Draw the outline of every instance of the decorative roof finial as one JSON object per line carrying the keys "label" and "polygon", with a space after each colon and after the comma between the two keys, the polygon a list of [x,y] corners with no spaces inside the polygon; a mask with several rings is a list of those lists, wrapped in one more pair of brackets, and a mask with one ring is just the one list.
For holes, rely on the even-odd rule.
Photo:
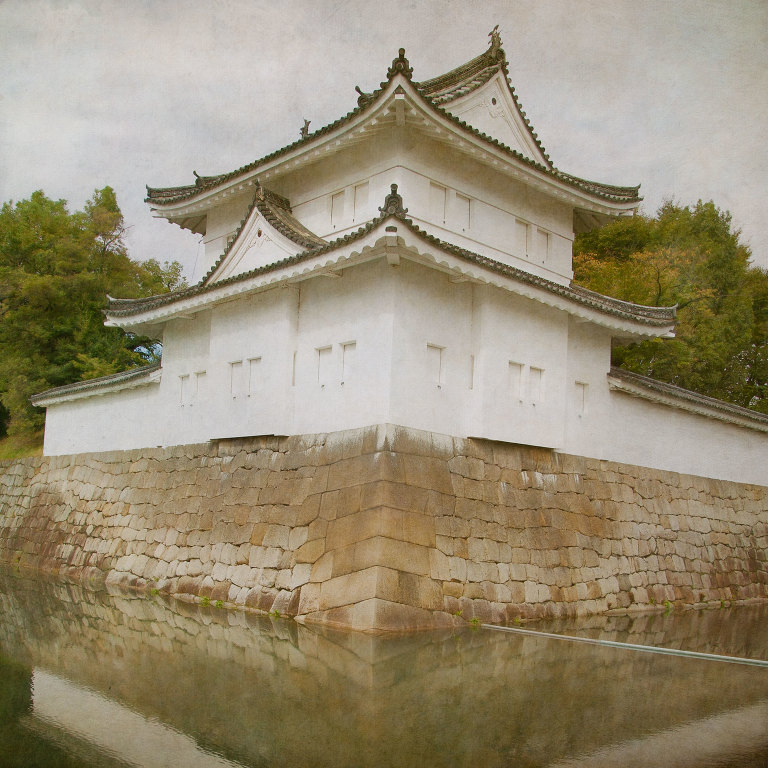
{"label": "decorative roof finial", "polygon": [[393,215],[399,217],[404,217],[408,210],[403,207],[403,203],[402,196],[397,191],[399,186],[395,183],[392,183],[390,192],[385,199],[384,206],[379,208],[379,210],[382,215]]}
{"label": "decorative roof finial", "polygon": [[358,94],[358,106],[362,106],[368,103],[373,99],[373,95],[368,93],[363,92],[360,86],[356,85],[355,89]]}
{"label": "decorative roof finial", "polygon": [[410,66],[408,60],[405,56],[405,49],[400,47],[398,57],[394,59],[387,73],[387,78],[390,79],[398,73],[402,74],[409,80],[411,79],[413,70]]}
{"label": "decorative roof finial", "polygon": [[309,126],[311,121],[304,118],[304,125],[300,130],[300,134],[302,139],[308,137],[309,133]]}
{"label": "decorative roof finial", "polygon": [[503,52],[501,49],[501,39],[499,31],[498,32],[499,26],[498,23],[488,35],[491,39],[490,47],[487,53],[495,60],[499,58],[500,52],[503,57]]}

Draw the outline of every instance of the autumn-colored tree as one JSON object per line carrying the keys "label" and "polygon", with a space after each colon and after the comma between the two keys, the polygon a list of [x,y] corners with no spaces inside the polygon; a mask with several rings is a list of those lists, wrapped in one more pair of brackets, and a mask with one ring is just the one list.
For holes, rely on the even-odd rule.
{"label": "autumn-colored tree", "polygon": [[160,266],[154,260],[143,264],[129,260],[124,242],[124,222],[112,188],[106,187],[95,192],[82,211],[70,213],[64,200],[52,200],[39,190],[27,200],[5,203],[0,210],[0,413],[0,430],[13,434],[30,434],[42,428],[44,413],[29,404],[30,395],[55,386],[117,372],[148,362],[158,352],[154,341],[103,326],[103,313],[107,294],[123,297],[136,297],[165,292],[181,285],[181,270],[177,262]]}
{"label": "autumn-colored tree", "polygon": [[664,203],[655,217],[637,216],[616,221],[600,229],[577,237],[574,247],[574,281],[596,291],[638,304],[678,307],[675,339],[656,339],[614,348],[613,361],[615,365],[743,406],[768,412],[768,273],[750,264],[750,250],[740,242],[740,232],[733,229],[730,213],[721,211],[714,203],[700,201],[693,207]]}

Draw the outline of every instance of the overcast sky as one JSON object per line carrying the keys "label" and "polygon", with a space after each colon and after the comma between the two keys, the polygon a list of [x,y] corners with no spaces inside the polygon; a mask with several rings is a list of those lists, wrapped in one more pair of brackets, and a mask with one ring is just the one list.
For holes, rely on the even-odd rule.
{"label": "overcast sky", "polygon": [[642,184],[645,211],[652,214],[666,197],[687,205],[708,198],[731,213],[757,263],[768,268],[768,0],[294,0],[0,0],[0,201],[24,199],[38,188],[78,209],[97,187],[114,186],[128,226],[132,258],[179,259],[190,272],[200,247],[199,238],[149,214],[144,187],[191,184],[194,170],[203,175],[231,171],[295,140],[306,117],[313,131],[356,107],[355,84],[367,92],[378,87],[399,47],[404,47],[418,81],[443,73],[486,50],[489,30],[499,24],[513,87],[555,166],[584,178],[622,185]]}

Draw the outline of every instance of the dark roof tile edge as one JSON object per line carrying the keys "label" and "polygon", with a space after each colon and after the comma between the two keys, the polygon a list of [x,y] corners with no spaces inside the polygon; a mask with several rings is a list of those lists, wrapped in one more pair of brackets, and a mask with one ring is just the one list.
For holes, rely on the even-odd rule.
{"label": "dark roof tile edge", "polygon": [[75,382],[57,387],[33,395],[29,398],[33,405],[40,401],[53,397],[96,389],[114,383],[120,383],[148,377],[153,373],[161,369],[161,362],[153,364],[130,369],[118,373],[91,379]]}
{"label": "dark roof tile edge", "polygon": [[[222,254],[203,277],[198,285],[206,285],[214,276],[236,244],[254,210],[257,209],[276,230],[293,242],[309,251],[322,247],[327,242],[304,227],[316,240],[309,239],[303,233],[289,227],[271,208],[278,200],[285,201],[284,209],[290,213],[290,205],[287,199],[279,196],[264,188],[257,182],[253,199],[233,236],[229,240]],[[270,201],[270,196],[274,196],[278,199]]]}
{"label": "dark roof tile edge", "polygon": [[608,377],[663,395],[684,401],[690,404],[715,410],[730,415],[753,421],[768,426],[768,415],[751,409],[740,406],[665,382],[616,367],[611,367]]}
{"label": "dark roof tile edge", "polygon": [[111,300],[108,311],[115,318],[126,317],[196,295],[202,294],[223,286],[246,280],[332,251],[339,247],[362,238],[387,218],[393,218],[405,224],[409,229],[432,245],[475,264],[517,281],[546,291],[608,315],[652,326],[663,327],[674,323],[676,307],[648,307],[634,304],[598,294],[576,285],[565,286],[444,241],[426,232],[403,214],[397,215],[384,213],[355,231],[329,242],[325,246],[309,249],[271,264],[206,285],[207,277],[195,286],[180,292],[133,300]]}

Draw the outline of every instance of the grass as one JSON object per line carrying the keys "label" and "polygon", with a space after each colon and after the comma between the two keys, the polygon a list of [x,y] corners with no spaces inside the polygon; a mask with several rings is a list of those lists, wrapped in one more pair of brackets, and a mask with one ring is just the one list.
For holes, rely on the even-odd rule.
{"label": "grass", "polygon": [[20,435],[8,436],[0,439],[0,460],[10,460],[34,456],[41,456],[43,449],[43,432],[41,431],[32,435]]}

